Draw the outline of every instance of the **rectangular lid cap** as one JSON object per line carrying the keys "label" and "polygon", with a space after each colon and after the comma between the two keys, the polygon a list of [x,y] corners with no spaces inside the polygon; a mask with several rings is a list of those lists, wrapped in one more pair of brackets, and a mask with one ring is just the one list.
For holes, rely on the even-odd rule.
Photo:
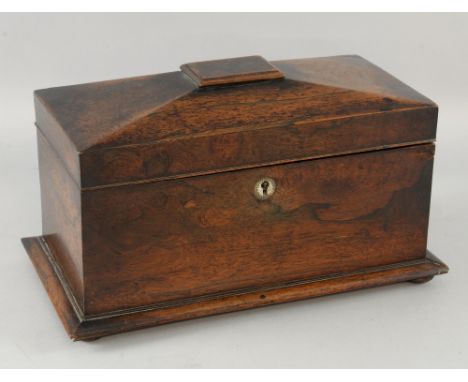
{"label": "rectangular lid cap", "polygon": [[199,62],[185,64],[180,67],[183,73],[187,75],[200,87],[223,85],[228,85],[251,82],[284,78],[284,74],[272,65],[261,56],[250,56],[245,57]]}

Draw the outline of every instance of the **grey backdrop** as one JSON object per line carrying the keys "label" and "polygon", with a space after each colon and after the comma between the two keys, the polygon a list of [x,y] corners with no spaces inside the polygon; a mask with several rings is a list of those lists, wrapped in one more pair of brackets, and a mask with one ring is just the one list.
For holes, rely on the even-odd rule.
{"label": "grey backdrop", "polygon": [[[468,303],[466,242],[468,223],[468,158],[468,18],[466,14],[19,14],[0,14],[0,21],[0,233],[0,366],[7,367],[362,367],[468,367]],[[33,89],[176,70],[183,62],[258,54],[270,60],[344,54],[359,53],[439,103],[440,113],[430,226],[429,248],[451,266],[451,272],[423,285],[403,284],[185,322],[101,339],[93,343],[72,343],[67,337],[19,241],[19,237],[36,235],[41,232],[39,190],[32,95]]]}

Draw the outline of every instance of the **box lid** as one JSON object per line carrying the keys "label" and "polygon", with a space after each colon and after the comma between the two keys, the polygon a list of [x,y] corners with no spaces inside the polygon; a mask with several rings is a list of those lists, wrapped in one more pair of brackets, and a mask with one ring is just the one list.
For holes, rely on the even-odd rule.
{"label": "box lid", "polygon": [[189,176],[345,154],[427,142],[435,139],[438,107],[430,100],[379,68],[359,56],[341,56],[268,62],[258,55],[233,59],[201,62],[182,65],[181,71],[117,80],[38,90],[35,94],[37,126],[56,150],[70,174],[81,188],[92,188]]}

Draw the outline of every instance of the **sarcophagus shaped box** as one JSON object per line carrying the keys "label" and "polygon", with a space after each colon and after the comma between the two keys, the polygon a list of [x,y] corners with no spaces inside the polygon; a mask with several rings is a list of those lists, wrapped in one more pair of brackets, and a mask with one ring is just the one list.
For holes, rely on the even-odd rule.
{"label": "sarcophagus shaped box", "polygon": [[89,340],[113,333],[191,318],[409,280],[424,282],[448,269],[426,249],[437,112],[436,104],[359,56],[346,56],[269,62],[257,56],[182,65],[182,71],[118,80],[40,90],[35,95],[43,219],[43,235],[22,240],[71,338]]}

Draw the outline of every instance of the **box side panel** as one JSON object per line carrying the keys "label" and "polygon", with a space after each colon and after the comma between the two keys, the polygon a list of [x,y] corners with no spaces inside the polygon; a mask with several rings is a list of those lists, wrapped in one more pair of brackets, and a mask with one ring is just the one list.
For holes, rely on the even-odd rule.
{"label": "box side panel", "polygon": [[386,147],[410,145],[416,143],[432,141],[436,137],[437,110],[435,106],[416,109],[385,111],[378,113],[310,123],[301,123],[292,121],[289,125],[248,130],[239,130],[229,133],[220,130],[207,134],[193,135],[186,139],[171,139],[145,145],[132,145],[114,148],[86,151],[80,154],[82,173],[82,187],[96,187],[104,185],[216,172],[306,159],[379,149]]}
{"label": "box side panel", "polygon": [[44,136],[51,145],[60,158],[66,170],[77,184],[80,184],[80,172],[78,154],[76,149],[71,141],[55,118],[52,112],[48,107],[39,94],[41,93],[36,90],[34,100],[35,104],[36,124]]}
{"label": "box side panel", "polygon": [[41,132],[37,129],[38,141],[39,164],[41,191],[42,217],[43,235],[70,286],[78,302],[83,306],[83,279],[81,213],[80,190],[64,167],[60,158]]}
{"label": "box side panel", "polygon": [[[85,311],[89,315],[152,304],[169,304],[181,299],[189,299],[210,294],[252,289],[316,277],[423,258],[426,253],[427,231],[434,146],[430,144],[334,157],[204,176],[84,191],[83,196],[84,275],[86,287]],[[257,200],[253,192],[257,181],[265,176],[276,179],[277,190],[268,200]]]}

